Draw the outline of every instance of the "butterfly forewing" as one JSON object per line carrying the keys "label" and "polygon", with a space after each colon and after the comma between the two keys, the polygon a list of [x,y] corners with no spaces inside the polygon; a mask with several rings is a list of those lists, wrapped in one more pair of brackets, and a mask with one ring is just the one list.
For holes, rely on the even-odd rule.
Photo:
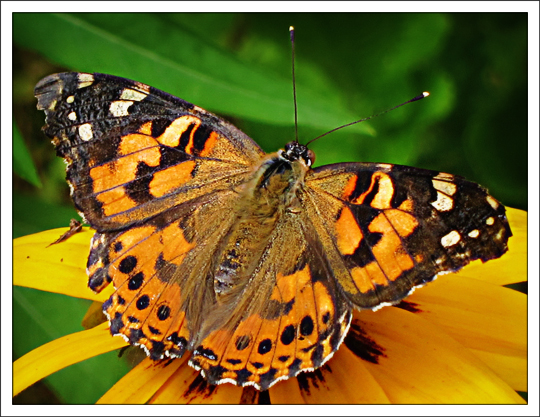
{"label": "butterfly forewing", "polygon": [[456,271],[476,258],[485,261],[499,257],[507,250],[507,241],[511,234],[503,206],[486,192],[483,187],[459,177],[448,174],[396,165],[351,163],[325,166],[314,170],[307,179],[307,187],[311,202],[323,215],[314,218],[320,234],[329,236],[324,251],[340,258],[342,273],[336,274],[338,281],[351,301],[360,308],[373,308],[385,303],[397,303],[414,288],[432,280],[440,273]]}
{"label": "butterfly forewing", "polygon": [[45,110],[47,125],[43,131],[55,142],[58,155],[64,157],[68,164],[67,179],[72,188],[72,196],[77,207],[91,225],[99,230],[115,229],[137,224],[171,207],[221,188],[225,182],[240,182],[263,154],[257,144],[232,125],[193,105],[147,85],[125,79],[102,74],[62,73],[49,76],[38,82],[35,90],[39,109]]}

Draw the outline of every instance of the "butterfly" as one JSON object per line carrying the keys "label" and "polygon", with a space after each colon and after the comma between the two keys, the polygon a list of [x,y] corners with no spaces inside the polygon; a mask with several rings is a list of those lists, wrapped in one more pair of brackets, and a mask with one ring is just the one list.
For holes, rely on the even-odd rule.
{"label": "butterfly", "polygon": [[354,162],[312,167],[315,153],[295,140],[276,153],[266,154],[252,139],[231,124],[201,108],[145,84],[109,75],[71,72],[49,75],[35,86],[38,108],[46,113],[45,134],[52,138],[58,155],[67,161],[67,177],[75,207],[94,230],[87,266],[89,288],[98,293],[112,282],[116,291],[103,306],[111,332],[144,349],[154,361],[191,352],[189,363],[212,384],[228,383],[265,390],[278,381],[321,367],[336,352],[348,331],[353,309],[375,309],[396,303],[443,272],[456,271],[476,258],[485,261],[502,256],[511,233],[505,214],[505,208],[482,187],[455,175],[398,165]]}

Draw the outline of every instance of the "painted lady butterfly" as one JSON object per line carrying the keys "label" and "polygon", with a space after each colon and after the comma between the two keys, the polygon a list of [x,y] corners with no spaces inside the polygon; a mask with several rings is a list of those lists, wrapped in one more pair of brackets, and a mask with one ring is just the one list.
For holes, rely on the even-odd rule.
{"label": "painted lady butterfly", "polygon": [[76,207],[95,231],[88,260],[89,287],[97,293],[112,282],[116,291],[102,308],[110,320],[110,331],[141,347],[155,360],[183,355],[186,350],[193,352],[189,363],[214,384],[226,382],[266,389],[278,381],[321,366],[334,354],[347,334],[353,308],[374,309],[399,302],[414,289],[434,279],[438,274],[458,270],[476,258],[486,261],[504,254],[511,232],[505,216],[505,208],[478,185],[449,174],[389,164],[344,163],[312,168],[314,154],[303,145],[292,141],[276,153],[266,155],[255,142],[234,126],[201,108],[146,85],[107,74],[63,73],[47,76],[35,86],[38,108],[46,112],[45,134],[53,139],[58,155],[67,160],[67,178]]}

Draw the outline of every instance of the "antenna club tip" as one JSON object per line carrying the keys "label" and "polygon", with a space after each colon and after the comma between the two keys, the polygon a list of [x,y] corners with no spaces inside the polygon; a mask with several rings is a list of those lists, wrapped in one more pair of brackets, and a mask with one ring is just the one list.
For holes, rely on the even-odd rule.
{"label": "antenna club tip", "polygon": [[423,97],[427,97],[431,94],[430,93],[426,91],[427,92],[424,92],[422,93]]}
{"label": "antenna club tip", "polygon": [[294,27],[292,26],[290,26],[289,29],[290,32],[293,32],[294,31]]}

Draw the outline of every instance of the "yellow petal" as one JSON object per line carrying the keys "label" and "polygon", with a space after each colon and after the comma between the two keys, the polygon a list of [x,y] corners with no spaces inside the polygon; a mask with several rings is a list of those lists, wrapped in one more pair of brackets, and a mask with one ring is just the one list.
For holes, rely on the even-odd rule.
{"label": "yellow petal", "polygon": [[527,362],[527,356],[513,356],[495,353],[483,350],[473,349],[469,350],[478,357],[485,363],[511,387],[517,391],[528,392],[528,382],[527,375],[528,371]]}
{"label": "yellow petal", "polygon": [[419,315],[437,325],[465,347],[473,349],[477,356],[483,359],[489,367],[516,390],[527,391],[527,296],[517,291],[457,274],[443,276],[425,287],[414,292],[406,301],[416,303]]}
{"label": "yellow petal", "polygon": [[303,373],[294,378],[278,383],[270,389],[270,399],[272,404],[389,404],[390,402],[383,389],[366,368],[363,362],[343,345],[329,362],[319,370]]}
{"label": "yellow petal", "polygon": [[365,333],[368,340],[382,352],[373,362],[363,361],[366,367],[384,390],[391,402],[400,404],[417,403],[435,404],[439,403],[458,404],[475,404],[524,403],[523,399],[480,360],[468,350],[428,321],[416,314],[396,308],[384,308],[376,312],[364,311],[355,314],[355,321]]}
{"label": "yellow petal", "polygon": [[508,252],[499,258],[483,263],[479,260],[473,262],[458,272],[459,275],[474,276],[474,278],[484,280],[497,285],[503,285],[525,281],[527,281],[527,212],[507,207],[507,216],[513,235],[508,242]]}
{"label": "yellow petal", "polygon": [[121,379],[97,401],[97,404],[145,404],[154,394],[185,362],[187,355],[182,358],[178,358],[169,360],[154,361],[147,357],[132,370]]}
{"label": "yellow petal", "polygon": [[186,362],[183,366],[179,368],[169,380],[160,388],[149,402],[151,404],[239,404],[243,393],[243,388],[227,383],[219,385],[209,385],[199,372],[189,366]]}
{"label": "yellow petal", "polygon": [[72,236],[65,241],[46,247],[64,233],[69,228],[60,228],[18,238],[13,241],[13,284],[41,290],[63,294],[70,296],[104,302],[109,298],[113,291],[112,285],[108,287],[99,294],[95,294],[87,286],[86,262],[89,254],[90,240],[95,231],[83,227],[83,231]]}
{"label": "yellow petal", "polygon": [[17,394],[32,384],[53,373],[70,365],[101,354],[126,346],[126,342],[121,337],[112,337],[109,331],[108,323],[104,323],[92,329],[79,332],[62,337],[39,347],[33,350],[17,360],[13,364],[13,395]]}

